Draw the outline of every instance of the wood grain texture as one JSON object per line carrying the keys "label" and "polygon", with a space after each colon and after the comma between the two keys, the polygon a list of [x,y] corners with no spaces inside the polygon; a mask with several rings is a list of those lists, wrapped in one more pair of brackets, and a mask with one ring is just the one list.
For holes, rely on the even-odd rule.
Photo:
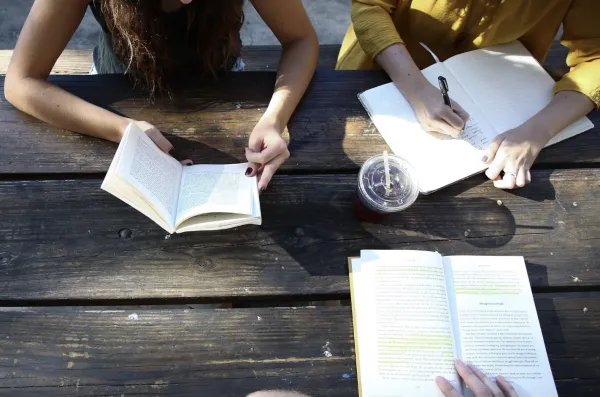
{"label": "wood grain texture", "polygon": [[[277,69],[281,53],[281,46],[247,46],[242,49],[242,58],[244,61],[246,71],[273,71]],[[92,49],[88,50],[64,50],[50,73],[54,75],[88,75],[92,66]],[[321,45],[319,51],[319,62],[317,68],[334,70],[337,60],[340,45]],[[5,75],[11,58],[13,54],[13,50],[0,50],[0,75]]]}
{"label": "wood grain texture", "polygon": [[[131,319],[132,311],[96,308],[9,308],[0,310],[0,395],[36,396],[99,395],[173,395],[184,396],[213,395],[239,397],[260,389],[293,389],[315,396],[348,396],[357,394],[357,389],[351,310],[347,307],[238,309],[218,310],[192,310],[162,309],[156,308],[138,312]],[[600,298],[542,298],[535,299],[553,373],[561,396],[593,397],[600,386],[599,351],[600,340]],[[325,346],[329,347],[332,357],[324,357]]]}
{"label": "wood grain texture", "polygon": [[[64,50],[50,73],[56,75],[85,75],[89,74],[93,63],[92,56],[92,50]],[[7,71],[13,54],[13,50],[0,50],[0,75],[5,75]]]}
{"label": "wood grain texture", "polygon": [[[197,162],[218,163],[244,161],[244,150],[248,136],[261,116],[271,97],[275,73],[265,72],[231,73],[219,82],[191,82],[180,90],[175,101],[158,101],[151,103],[140,93],[133,92],[129,81],[123,76],[55,76],[50,80],[71,92],[99,105],[132,118],[151,122],[164,131],[174,144],[180,158],[190,158]],[[357,99],[358,93],[388,81],[381,71],[359,72],[319,71],[300,106],[289,124],[286,136],[290,141],[291,159],[282,166],[282,172],[323,170],[334,171],[356,171],[365,160],[387,147]],[[0,149],[0,174],[61,173],[99,173],[107,170],[116,148],[114,144],[56,129],[16,110],[1,97],[0,102],[0,132],[4,138]],[[596,125],[595,129],[544,151],[538,159],[538,166],[600,162],[600,112],[594,112],[591,116]]]}
{"label": "wood grain texture", "polygon": [[321,295],[348,296],[347,257],[358,255],[361,249],[414,249],[435,250],[444,254],[495,255],[524,255],[527,261],[531,283],[538,292],[547,287],[588,287],[600,285],[600,215],[597,210],[600,197],[600,170],[534,171],[534,184],[515,193],[497,190],[482,177],[476,177],[433,195],[422,197],[409,210],[392,216],[381,223],[358,222],[353,213],[356,177],[352,175],[298,176],[276,177],[272,186],[262,197],[263,226],[205,233],[192,233],[170,236],[143,215],[101,190],[99,180],[68,181],[3,182],[0,187],[0,300],[107,300],[156,298],[214,300]]}

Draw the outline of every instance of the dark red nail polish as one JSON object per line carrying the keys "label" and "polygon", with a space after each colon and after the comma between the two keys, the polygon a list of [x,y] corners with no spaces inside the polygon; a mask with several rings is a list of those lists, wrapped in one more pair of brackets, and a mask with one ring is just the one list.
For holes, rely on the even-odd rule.
{"label": "dark red nail polish", "polygon": [[168,154],[172,156],[176,155],[175,154],[175,150],[173,146],[169,151]]}
{"label": "dark red nail polish", "polygon": [[249,169],[248,167],[245,173],[246,176],[250,176],[252,173],[252,168],[249,167]]}

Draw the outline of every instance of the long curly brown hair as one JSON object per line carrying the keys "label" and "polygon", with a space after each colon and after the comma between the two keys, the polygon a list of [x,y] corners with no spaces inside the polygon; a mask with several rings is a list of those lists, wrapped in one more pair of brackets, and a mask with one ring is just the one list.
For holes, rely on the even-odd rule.
{"label": "long curly brown hair", "polygon": [[[160,93],[170,93],[170,83],[174,76],[181,75],[183,64],[173,56],[173,47],[183,37],[169,37],[169,31],[165,25],[163,12],[161,8],[161,0],[102,0],[102,11],[106,20],[106,26],[111,33],[113,50],[118,59],[125,64],[130,74],[153,94],[158,91]],[[225,69],[230,59],[239,55],[241,45],[239,35],[244,20],[243,7],[243,0],[196,0],[184,7],[187,17],[187,30],[182,29],[186,40],[195,40],[196,56],[189,57],[195,59],[194,71],[216,75],[218,71]]]}

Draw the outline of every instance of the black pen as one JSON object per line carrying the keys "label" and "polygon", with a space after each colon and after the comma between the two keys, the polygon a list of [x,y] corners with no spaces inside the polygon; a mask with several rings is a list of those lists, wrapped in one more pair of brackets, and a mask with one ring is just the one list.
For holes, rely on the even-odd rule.
{"label": "black pen", "polygon": [[440,90],[442,94],[445,105],[449,106],[453,111],[453,109],[451,103],[450,98],[448,94],[449,89],[447,81],[443,76],[439,76],[438,79]]}

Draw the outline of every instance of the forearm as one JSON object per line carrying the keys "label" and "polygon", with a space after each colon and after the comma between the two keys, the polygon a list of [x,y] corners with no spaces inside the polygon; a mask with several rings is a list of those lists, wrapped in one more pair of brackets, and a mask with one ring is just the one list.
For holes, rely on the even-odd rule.
{"label": "forearm", "polygon": [[375,59],[375,60],[386,72],[397,87],[406,98],[410,100],[423,86],[428,83],[406,48],[403,44],[393,44],[381,52]]}
{"label": "forearm", "polygon": [[541,133],[545,133],[548,140],[555,136],[565,128],[578,119],[592,111],[595,107],[594,103],[585,95],[575,91],[561,91],[556,94],[548,105],[525,123],[530,124]]}
{"label": "forearm", "polygon": [[273,95],[266,111],[261,120],[273,123],[280,132],[283,132],[288,123],[291,116],[305,92],[314,74],[318,59],[318,40],[313,36],[304,38],[284,47],[278,71]]}
{"label": "forearm", "polygon": [[83,100],[42,79],[30,78],[24,78],[6,82],[5,95],[12,104],[20,110],[31,115],[56,127],[112,141],[119,142],[129,120]]}

